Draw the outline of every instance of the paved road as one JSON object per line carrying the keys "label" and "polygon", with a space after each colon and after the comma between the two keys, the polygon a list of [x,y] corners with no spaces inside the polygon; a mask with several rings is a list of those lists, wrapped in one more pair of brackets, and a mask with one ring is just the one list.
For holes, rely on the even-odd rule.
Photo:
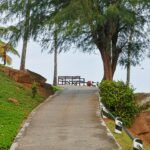
{"label": "paved road", "polygon": [[112,137],[107,135],[107,132],[105,127],[101,125],[101,121],[99,117],[95,114],[98,109],[98,103],[97,90],[96,88],[80,87],[71,87],[65,89],[59,94],[50,100],[40,107],[38,109],[32,119],[29,127],[25,133],[21,138],[17,150],[117,150],[118,147]]}

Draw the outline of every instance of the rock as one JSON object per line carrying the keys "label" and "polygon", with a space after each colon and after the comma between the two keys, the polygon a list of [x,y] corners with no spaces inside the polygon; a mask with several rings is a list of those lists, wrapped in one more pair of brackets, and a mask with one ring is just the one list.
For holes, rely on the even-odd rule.
{"label": "rock", "polygon": [[8,102],[10,102],[16,105],[19,105],[18,99],[17,101],[15,98],[10,98],[9,97]]}

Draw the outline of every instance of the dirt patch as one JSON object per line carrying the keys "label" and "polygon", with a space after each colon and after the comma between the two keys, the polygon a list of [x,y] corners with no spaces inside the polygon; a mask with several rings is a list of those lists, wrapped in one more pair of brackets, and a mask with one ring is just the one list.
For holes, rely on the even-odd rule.
{"label": "dirt patch", "polygon": [[[37,84],[37,88],[39,93],[45,97],[49,97],[47,96],[54,94],[53,90],[51,85],[46,83],[46,79],[42,76],[41,75],[36,73],[29,70],[22,71],[11,68],[10,67],[0,66],[0,71],[5,73],[7,75],[12,79],[16,81],[17,83],[21,85],[20,87],[23,88],[30,88],[31,90],[33,82],[36,82]],[[21,86],[23,85],[23,87]]]}
{"label": "dirt patch", "polygon": [[143,112],[141,113],[136,117],[132,126],[129,130],[133,133],[134,136],[138,137],[148,144],[150,145],[150,111],[146,111],[148,112]]}
{"label": "dirt patch", "polygon": [[135,137],[139,137],[141,139],[146,143],[150,145],[150,110],[149,106],[150,100],[150,93],[136,93],[136,101],[138,105],[143,107],[144,108],[146,109],[138,115],[136,117],[131,128],[129,129]]}
{"label": "dirt patch", "polygon": [[140,105],[144,105],[142,104],[149,103],[150,101],[150,93],[137,93],[135,94],[136,102]]}
{"label": "dirt patch", "polygon": [[36,82],[41,86],[43,86],[46,81],[46,79],[42,76],[36,73],[29,70],[26,70],[22,71],[8,67],[0,66],[0,71],[3,72],[11,78],[17,82],[22,83],[32,84],[34,81]]}
{"label": "dirt patch", "polygon": [[19,103],[17,99],[13,98],[8,98],[8,102],[10,102],[16,105],[19,105]]}

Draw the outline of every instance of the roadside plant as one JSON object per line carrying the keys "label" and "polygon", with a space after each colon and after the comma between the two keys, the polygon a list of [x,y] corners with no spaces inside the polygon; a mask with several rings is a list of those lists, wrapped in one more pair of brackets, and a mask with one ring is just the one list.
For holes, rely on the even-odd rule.
{"label": "roadside plant", "polygon": [[6,43],[0,40],[0,60],[1,58],[4,63],[4,65],[8,64],[9,66],[12,62],[12,58],[7,54],[10,53],[11,53],[18,56],[19,58],[20,56],[18,52],[10,43]]}
{"label": "roadside plant", "polygon": [[135,100],[134,89],[131,88],[124,83],[125,82],[119,81],[118,82],[112,81],[102,81],[100,84],[99,89],[100,87],[100,94],[102,98],[101,99],[102,103],[106,106],[107,109],[111,111],[113,115],[120,117],[121,117],[125,126],[129,126],[131,125],[133,120],[135,116],[139,111],[139,109],[135,102]]}
{"label": "roadside plant", "polygon": [[52,90],[54,94],[56,92],[62,89],[60,88],[62,87],[56,86],[52,86]]}
{"label": "roadside plant", "polygon": [[37,93],[37,83],[34,81],[32,85],[32,98],[36,98],[35,97]]}

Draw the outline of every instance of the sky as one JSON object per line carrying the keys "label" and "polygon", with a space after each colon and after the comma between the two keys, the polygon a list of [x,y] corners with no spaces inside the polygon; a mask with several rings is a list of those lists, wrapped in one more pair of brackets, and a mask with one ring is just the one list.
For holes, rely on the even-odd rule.
{"label": "sky", "polygon": [[[88,80],[98,82],[96,81],[101,81],[101,80],[103,76],[103,68],[100,54],[98,52],[95,54],[89,54],[80,52],[77,50],[73,49],[66,53],[62,53],[58,55],[58,75],[72,75],[70,76],[78,75],[84,78],[85,78],[87,82]],[[54,59],[53,58],[53,54],[49,54],[48,51],[41,52],[41,48],[39,44],[32,41],[30,41],[28,47],[27,51],[26,68],[27,69],[31,70],[40,74],[44,77],[46,78],[48,83],[52,83],[53,79],[53,64]],[[141,66],[133,67],[131,67],[131,83],[134,88],[136,92],[150,92],[150,63],[150,59],[146,58],[141,64]],[[119,80],[126,81],[126,70],[122,67],[118,66],[114,77],[115,80]],[[16,68],[14,69],[19,69],[20,63],[20,58],[17,57],[12,55],[13,61],[11,67]],[[20,55],[21,55],[22,45],[21,41],[16,49],[19,51]]]}

